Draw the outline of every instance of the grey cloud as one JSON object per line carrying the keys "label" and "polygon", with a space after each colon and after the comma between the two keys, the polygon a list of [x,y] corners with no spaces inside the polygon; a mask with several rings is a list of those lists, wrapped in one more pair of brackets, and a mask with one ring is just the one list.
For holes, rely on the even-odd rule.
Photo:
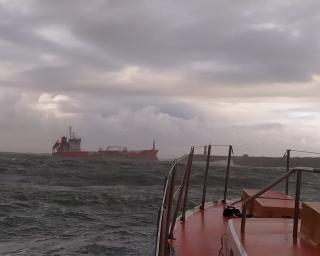
{"label": "grey cloud", "polygon": [[[119,58],[132,63],[162,68],[171,68],[175,65],[178,69],[195,61],[207,61],[213,60],[226,66],[238,66],[237,71],[228,70],[224,72],[213,73],[209,80],[241,83],[306,81],[310,79],[311,75],[319,71],[318,57],[315,53],[318,49],[318,39],[315,35],[313,30],[300,24],[301,36],[295,37],[287,31],[270,30],[264,31],[249,30],[246,18],[238,15],[242,8],[226,11],[226,15],[217,15],[218,19],[213,19],[209,16],[201,16],[189,17],[201,21],[191,22],[176,28],[177,20],[156,20],[151,13],[136,8],[126,16],[119,23],[107,20],[106,24],[100,22],[91,24],[90,20],[85,26],[79,26],[75,32],[83,38],[87,38],[105,50],[109,50]],[[100,29],[94,30],[89,28],[100,26]],[[191,11],[189,15],[195,15]],[[173,22],[170,27],[169,22]]]}
{"label": "grey cloud", "polygon": [[311,106],[307,107],[303,107],[286,109],[277,111],[276,114],[280,114],[284,116],[289,119],[298,120],[308,119],[309,120],[316,120],[319,118],[320,114],[319,105],[317,104],[311,104]]}
{"label": "grey cloud", "polygon": [[[187,144],[207,143],[213,134],[217,137],[212,140],[239,145],[243,148],[259,139],[267,141],[274,135],[282,134],[295,111],[303,114],[303,110],[289,110],[282,113],[259,113],[257,103],[262,102],[272,105],[276,97],[286,97],[300,106],[309,105],[310,100],[319,100],[319,85],[303,85],[319,73],[319,37],[317,32],[319,24],[318,13],[320,4],[315,1],[264,1],[211,1],[207,0],[178,2],[166,1],[136,1],[100,0],[92,1],[82,0],[66,1],[39,0],[30,2],[30,8],[26,11],[19,11],[19,7],[8,10],[4,3],[0,4],[0,93],[5,92],[0,99],[1,147],[14,148],[10,142],[26,141],[23,150],[33,149],[41,152],[72,123],[83,136],[87,147],[95,149],[104,137],[106,142],[144,146],[144,131],[149,142],[155,135],[162,144],[161,148],[172,154]],[[42,36],[36,31],[54,26],[67,30],[79,46],[58,43]],[[62,117],[47,109],[37,106],[39,97],[46,93],[53,102],[55,95],[64,95],[71,99],[59,102],[56,111],[66,115]],[[111,75],[132,66],[144,70],[128,82],[118,82]],[[241,104],[216,110],[213,102],[249,102],[255,96],[256,103],[241,109]],[[305,135],[306,131],[295,131],[296,137],[313,139]],[[303,120],[311,123],[308,134],[315,134],[316,128],[310,120]],[[278,144],[289,143],[290,139],[279,136]],[[254,112],[257,119],[252,121],[246,108]],[[21,129],[29,131],[28,139],[21,135]],[[46,60],[46,56],[58,59],[57,63]],[[243,125],[233,126],[235,117]],[[311,111],[314,119],[319,114]],[[9,87],[15,92],[6,93]],[[177,144],[175,149],[171,148],[172,144]],[[10,72],[7,76],[6,67]]]}
{"label": "grey cloud", "polygon": [[[172,155],[185,149],[185,143],[189,144],[196,143],[192,139],[200,138],[194,134],[199,130],[194,130],[194,126],[199,123],[190,117],[186,119],[162,112],[161,108],[146,106],[138,107],[134,110],[123,108],[122,102],[117,110],[117,105],[112,102],[109,107],[110,113],[103,118],[98,113],[104,111],[104,106],[108,107],[108,104],[103,105],[100,101],[96,102],[96,110],[90,103],[95,102],[92,98],[87,101],[84,97],[80,108],[84,109],[88,106],[87,112],[80,111],[72,104],[74,99],[70,97],[71,101],[65,100],[60,101],[57,109],[63,113],[77,114],[66,116],[61,118],[45,108],[36,108],[34,106],[37,102],[35,97],[35,102],[29,101],[23,98],[19,92],[11,91],[0,97],[1,102],[0,121],[1,119],[0,131],[1,146],[0,150],[27,152],[49,152],[51,145],[57,137],[66,134],[68,125],[72,125],[78,135],[83,138],[83,148],[89,150],[95,150],[99,147],[103,147],[109,145],[122,145],[134,149],[151,147],[153,138],[155,137],[161,150],[161,155],[167,157]],[[48,102],[41,101],[46,107],[46,103],[51,104],[52,102],[48,98]],[[202,141],[208,136],[204,134],[200,136]],[[172,103],[172,107],[180,105]],[[190,140],[188,141],[183,137],[187,136]],[[175,141],[178,145],[170,145]],[[168,136],[168,131],[172,136]],[[176,115],[179,111],[176,109]],[[16,143],[19,141],[24,143]]]}
{"label": "grey cloud", "polygon": [[[39,14],[42,18],[70,27],[73,33],[81,40],[87,42],[101,51],[110,55],[124,63],[164,69],[174,67],[178,69],[195,61],[204,61],[213,60],[224,65],[238,65],[238,72],[213,73],[210,81],[258,82],[304,81],[310,79],[310,75],[318,71],[317,57],[314,53],[318,50],[317,38],[314,33],[314,24],[296,13],[294,25],[299,29],[301,35],[296,37],[291,35],[291,31],[267,30],[256,30],[248,29],[249,26],[265,22],[273,22],[291,26],[292,19],[290,11],[300,9],[300,4],[277,6],[279,10],[275,11],[268,5],[257,6],[254,2],[245,2],[243,6],[229,2],[225,3],[201,1],[197,4],[189,2],[183,6],[173,3],[165,2],[161,5],[155,1],[143,1],[138,5],[132,2],[126,2],[116,3],[112,1],[98,2],[89,9],[86,2],[71,2],[66,5],[60,2],[40,1],[35,6],[35,15]],[[251,15],[243,14],[251,9]],[[303,12],[312,11],[304,7]],[[171,11],[164,11],[159,8],[166,8]],[[213,10],[219,10],[213,15]]]}
{"label": "grey cloud", "polygon": [[173,118],[177,118],[183,120],[189,120],[196,117],[203,118],[198,108],[194,105],[184,103],[175,98],[169,99],[171,98],[166,99],[151,97],[119,97],[111,96],[89,97],[85,94],[71,94],[75,100],[75,102],[66,102],[60,105],[60,111],[67,113],[93,115],[100,115],[104,118],[115,115],[124,110],[139,111],[145,108],[152,107],[154,110],[155,114],[165,114]]}
{"label": "grey cloud", "polygon": [[[9,22],[3,23],[0,27],[2,38],[14,44],[0,54],[19,61],[36,61],[36,56],[42,53],[57,55],[70,64],[69,70],[80,70],[85,75],[85,68],[94,68],[103,72],[117,69],[130,65],[135,65],[151,68],[158,72],[173,70],[180,72],[188,79],[188,75],[198,81],[197,88],[203,83],[217,83],[237,86],[251,84],[256,85],[264,83],[299,82],[310,80],[312,75],[319,72],[318,58],[319,40],[315,31],[317,24],[317,17],[313,10],[318,6],[312,2],[302,4],[296,3],[290,5],[284,1],[272,8],[271,4],[258,4],[252,0],[237,5],[233,2],[205,1],[187,1],[183,6],[173,2],[142,1],[138,3],[130,1],[94,1],[89,7],[87,1],[34,1],[30,13],[21,14],[2,10],[3,14]],[[82,49],[72,48],[68,49],[47,41],[35,34],[35,28],[58,25],[69,29],[75,38],[87,46]],[[224,67],[224,70],[193,70],[192,65],[196,62],[207,62],[212,61]],[[284,27],[283,29],[252,29],[252,26],[272,22]],[[57,76],[65,77],[64,69],[54,70]],[[34,75],[34,85],[38,82],[36,77],[42,70],[31,71]],[[292,34],[295,29],[299,32],[296,37]],[[69,80],[64,83],[67,88]],[[96,90],[93,84],[92,90]]]}
{"label": "grey cloud", "polygon": [[245,129],[262,130],[278,130],[278,131],[283,129],[284,127],[285,129],[285,125],[281,123],[276,123],[272,122],[274,123],[261,123],[250,125],[240,125],[232,126],[232,128],[239,129]]}
{"label": "grey cloud", "polygon": [[272,129],[273,130],[279,130],[284,128],[284,125],[280,123],[260,123],[262,124],[257,124],[252,126],[253,129],[264,130]]}

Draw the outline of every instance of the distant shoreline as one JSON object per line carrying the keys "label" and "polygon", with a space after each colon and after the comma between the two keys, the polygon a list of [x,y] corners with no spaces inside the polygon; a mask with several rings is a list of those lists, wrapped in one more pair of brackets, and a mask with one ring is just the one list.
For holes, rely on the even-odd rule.
{"label": "distant shoreline", "polygon": [[[260,167],[286,167],[286,158],[276,157],[257,157],[245,155],[243,156],[236,156],[232,157],[232,164],[241,166]],[[290,167],[300,166],[309,167],[320,167],[320,157],[291,157],[290,160]],[[227,156],[211,156],[210,161],[218,161],[227,160]],[[206,161],[206,155],[194,155],[194,161]]]}
{"label": "distant shoreline", "polygon": [[[232,157],[232,165],[240,166],[259,167],[286,167],[286,158],[277,157],[253,156],[244,155],[242,156],[236,156]],[[290,160],[290,167],[300,166],[307,167],[320,167],[320,157],[292,157]],[[51,156],[51,153],[34,153],[24,152],[26,153],[18,152],[0,152],[0,154],[7,155],[13,154],[18,155],[23,155],[44,156]],[[220,163],[227,160],[227,156],[211,156],[210,161],[215,162],[219,161]],[[198,161],[205,162],[207,157],[206,155],[200,154],[195,154],[193,160],[194,161]],[[171,159],[167,158],[165,159],[159,159],[159,161],[166,161],[170,162],[175,159]],[[184,160],[181,160],[184,162],[188,156],[186,155]]]}

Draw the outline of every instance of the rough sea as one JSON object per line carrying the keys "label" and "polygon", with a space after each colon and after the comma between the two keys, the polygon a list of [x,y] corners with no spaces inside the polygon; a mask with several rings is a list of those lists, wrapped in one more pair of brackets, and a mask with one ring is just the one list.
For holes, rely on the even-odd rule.
{"label": "rough sea", "polygon": [[[169,170],[171,163],[167,161],[149,162],[124,162],[97,160],[64,160],[41,155],[15,154],[1,153],[0,158],[0,255],[43,255],[52,256],[69,255],[154,255],[155,239],[158,211],[162,196],[164,179]],[[243,187],[252,188],[260,188],[284,173],[284,168],[269,168],[237,167],[233,166],[230,175],[229,198],[239,197],[239,192]],[[222,198],[225,167],[220,165],[210,167],[208,193],[207,200],[216,200]],[[189,199],[189,207],[200,204],[201,195],[204,165],[195,163],[193,169]],[[320,195],[318,187],[320,175],[306,173],[303,177],[303,189],[302,198],[306,200],[320,200]],[[294,177],[290,183],[290,192],[294,190]],[[179,165],[180,173],[184,169],[184,165]]]}

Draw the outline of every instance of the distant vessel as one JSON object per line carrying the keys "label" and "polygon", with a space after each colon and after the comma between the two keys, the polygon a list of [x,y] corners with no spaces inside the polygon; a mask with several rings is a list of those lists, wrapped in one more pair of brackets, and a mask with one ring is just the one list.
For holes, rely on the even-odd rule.
{"label": "distant vessel", "polygon": [[113,146],[106,147],[106,149],[102,149],[102,148],[97,151],[81,151],[81,138],[75,136],[75,134],[72,130],[71,125],[69,128],[69,138],[63,136],[55,142],[52,148],[52,155],[55,156],[69,158],[100,158],[114,160],[131,160],[129,159],[138,160],[158,160],[157,155],[158,151],[155,147],[155,141],[153,141],[153,145],[152,149],[140,150],[129,150],[125,147]]}

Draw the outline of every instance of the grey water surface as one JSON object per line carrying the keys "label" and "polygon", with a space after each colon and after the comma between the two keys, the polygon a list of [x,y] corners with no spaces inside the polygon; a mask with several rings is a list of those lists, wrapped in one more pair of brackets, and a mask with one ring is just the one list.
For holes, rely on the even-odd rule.
{"label": "grey water surface", "polygon": [[[72,160],[56,159],[49,156],[2,153],[0,157],[0,255],[50,255],[54,256],[63,255],[153,255],[158,212],[162,196],[164,179],[170,167],[170,161],[146,162],[124,162],[97,160]],[[284,173],[284,168],[274,168],[232,167],[230,177],[229,198],[239,197],[242,188],[260,188]],[[221,198],[223,194],[223,184],[225,173],[225,166],[211,166],[209,175],[208,200],[215,200]],[[204,165],[194,163],[189,198],[189,207],[200,204]],[[303,176],[303,200],[320,200],[318,185],[320,177],[315,174],[308,174]],[[293,192],[294,182],[292,177],[289,191]],[[184,165],[179,165],[179,172],[184,171]]]}

